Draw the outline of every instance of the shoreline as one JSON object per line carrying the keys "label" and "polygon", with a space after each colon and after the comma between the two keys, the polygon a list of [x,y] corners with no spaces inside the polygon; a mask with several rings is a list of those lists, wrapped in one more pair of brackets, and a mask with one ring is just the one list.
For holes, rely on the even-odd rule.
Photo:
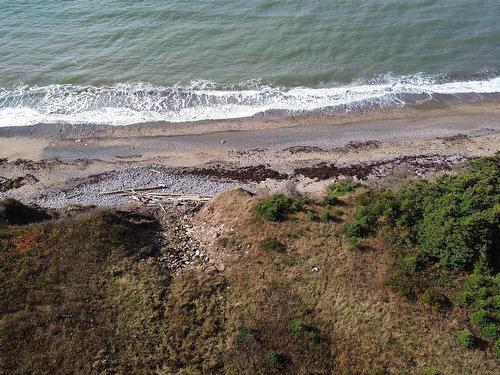
{"label": "shoreline", "polygon": [[125,125],[73,124],[40,124],[21,126],[0,127],[0,138],[11,137],[43,138],[50,139],[103,138],[149,137],[164,136],[196,135],[223,132],[258,130],[282,128],[291,128],[299,126],[327,126],[346,125],[387,120],[414,120],[452,116],[493,115],[500,114],[500,100],[481,100],[464,103],[452,103],[444,101],[432,101],[419,105],[407,105],[403,107],[380,108],[376,107],[348,111],[344,108],[326,108],[304,112],[293,113],[274,111],[260,113],[250,117],[180,122],[154,122]]}
{"label": "shoreline", "polygon": [[[322,194],[328,184],[339,179],[353,179],[367,185],[397,186],[412,178],[426,177],[458,171],[470,157],[493,155],[500,150],[500,102],[465,107],[414,109],[401,119],[401,113],[390,112],[394,118],[377,119],[372,115],[369,120],[347,123],[329,122],[329,116],[288,119],[284,120],[242,121],[247,127],[238,131],[220,129],[198,134],[154,135],[159,126],[115,127],[116,135],[96,130],[87,132],[86,137],[76,138],[80,133],[69,131],[52,138],[18,128],[16,135],[0,136],[0,197],[12,197],[27,203],[51,207],[75,205],[117,206],[131,202],[122,197],[101,196],[102,191],[164,184],[166,192],[211,195],[239,187],[256,192],[285,192],[291,194]],[[188,124],[187,129],[195,129],[195,124]]]}

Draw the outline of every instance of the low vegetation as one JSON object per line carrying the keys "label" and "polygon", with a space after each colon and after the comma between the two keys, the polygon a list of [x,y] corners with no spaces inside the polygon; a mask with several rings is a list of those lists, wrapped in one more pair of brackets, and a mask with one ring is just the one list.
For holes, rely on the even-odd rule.
{"label": "low vegetation", "polygon": [[416,181],[395,191],[385,190],[370,191],[358,197],[359,207],[355,210],[353,218],[346,223],[345,232],[349,238],[359,238],[382,233],[392,250],[393,268],[386,282],[399,294],[412,300],[419,296],[421,301],[434,310],[442,310],[450,305],[449,295],[454,304],[470,309],[470,319],[480,336],[494,345],[500,337],[500,237],[500,156],[490,158],[480,158],[472,161],[465,172],[454,175],[441,177],[434,181]]}
{"label": "low vegetation", "polygon": [[471,348],[474,346],[475,340],[474,336],[469,330],[465,329],[460,331],[459,331],[457,335],[457,339],[460,345],[466,348]]}
{"label": "low vegetation", "polygon": [[188,268],[171,274],[162,264],[164,251],[176,250],[159,246],[160,228],[155,218],[134,213],[95,211],[63,219],[52,213],[18,223],[4,220],[0,225],[0,373],[19,374],[31,373],[250,374],[496,374],[500,355],[499,326],[499,157],[473,160],[465,171],[431,181],[415,181],[395,190],[362,188],[345,182],[329,186],[326,199],[310,200],[276,195],[258,199],[240,190],[225,193],[208,204],[197,217],[206,226],[231,228],[213,240],[213,250],[224,267]]}
{"label": "low vegetation", "polygon": [[293,199],[283,194],[276,194],[260,200],[255,206],[255,209],[258,216],[264,220],[276,222],[281,221],[285,219],[287,215],[299,211],[301,208],[301,202]]}
{"label": "low vegetation", "polygon": [[324,200],[325,204],[334,205],[339,203],[339,198],[353,192],[361,186],[360,184],[356,184],[349,181],[341,181],[328,186]]}
{"label": "low vegetation", "polygon": [[262,242],[262,246],[265,250],[274,252],[281,253],[285,252],[286,248],[286,245],[278,240],[276,237],[272,236],[268,237],[266,237]]}

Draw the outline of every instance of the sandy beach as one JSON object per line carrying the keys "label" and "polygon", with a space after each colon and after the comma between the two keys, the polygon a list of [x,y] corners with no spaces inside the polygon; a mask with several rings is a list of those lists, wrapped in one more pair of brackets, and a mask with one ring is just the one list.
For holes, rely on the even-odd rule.
{"label": "sandy beach", "polygon": [[125,202],[121,198],[99,195],[106,190],[164,184],[165,191],[213,195],[234,187],[244,187],[253,191],[291,191],[320,193],[329,182],[345,178],[355,179],[366,184],[398,184],[408,178],[452,171],[458,168],[470,157],[493,154],[500,150],[500,104],[495,102],[479,102],[454,106],[410,107],[403,109],[338,115],[326,111],[283,116],[261,115],[246,119],[176,123],[156,123],[125,126],[58,125],[0,128],[0,156],[1,196],[8,196],[45,206],[62,206],[68,204],[112,205]]}

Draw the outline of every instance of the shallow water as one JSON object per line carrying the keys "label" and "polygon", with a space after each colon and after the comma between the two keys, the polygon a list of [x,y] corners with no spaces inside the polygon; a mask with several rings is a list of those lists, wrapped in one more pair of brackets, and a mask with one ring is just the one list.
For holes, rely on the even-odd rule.
{"label": "shallow water", "polygon": [[[307,110],[331,106],[404,105],[408,93],[416,102],[434,98],[436,93],[500,93],[500,2],[496,0],[386,0],[364,1],[358,0],[274,1],[264,0],[202,1],[158,0],[127,2],[117,1],[96,2],[90,1],[67,2],[51,1],[21,2],[0,0],[0,126],[33,124],[39,122],[86,122],[121,124],[161,120],[176,121],[247,116],[270,109]],[[475,101],[482,96],[472,95]]]}

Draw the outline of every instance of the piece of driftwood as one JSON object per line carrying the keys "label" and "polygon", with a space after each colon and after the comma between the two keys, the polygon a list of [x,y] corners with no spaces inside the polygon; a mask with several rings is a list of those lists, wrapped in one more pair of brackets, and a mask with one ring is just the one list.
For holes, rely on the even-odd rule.
{"label": "piece of driftwood", "polygon": [[213,197],[208,195],[190,194],[177,193],[159,192],[154,190],[166,189],[164,185],[159,185],[157,186],[128,188],[120,190],[102,192],[101,195],[114,195],[125,196],[149,206],[159,206],[165,213],[166,211],[162,203],[169,203],[180,204],[188,202],[205,202],[211,199]]}
{"label": "piece of driftwood", "polygon": [[162,184],[159,185],[142,187],[136,187],[124,188],[119,190],[107,191],[100,193],[102,195],[110,195],[120,193],[126,191],[133,191],[131,190],[138,191],[143,191],[156,190],[165,189],[166,186]]}

